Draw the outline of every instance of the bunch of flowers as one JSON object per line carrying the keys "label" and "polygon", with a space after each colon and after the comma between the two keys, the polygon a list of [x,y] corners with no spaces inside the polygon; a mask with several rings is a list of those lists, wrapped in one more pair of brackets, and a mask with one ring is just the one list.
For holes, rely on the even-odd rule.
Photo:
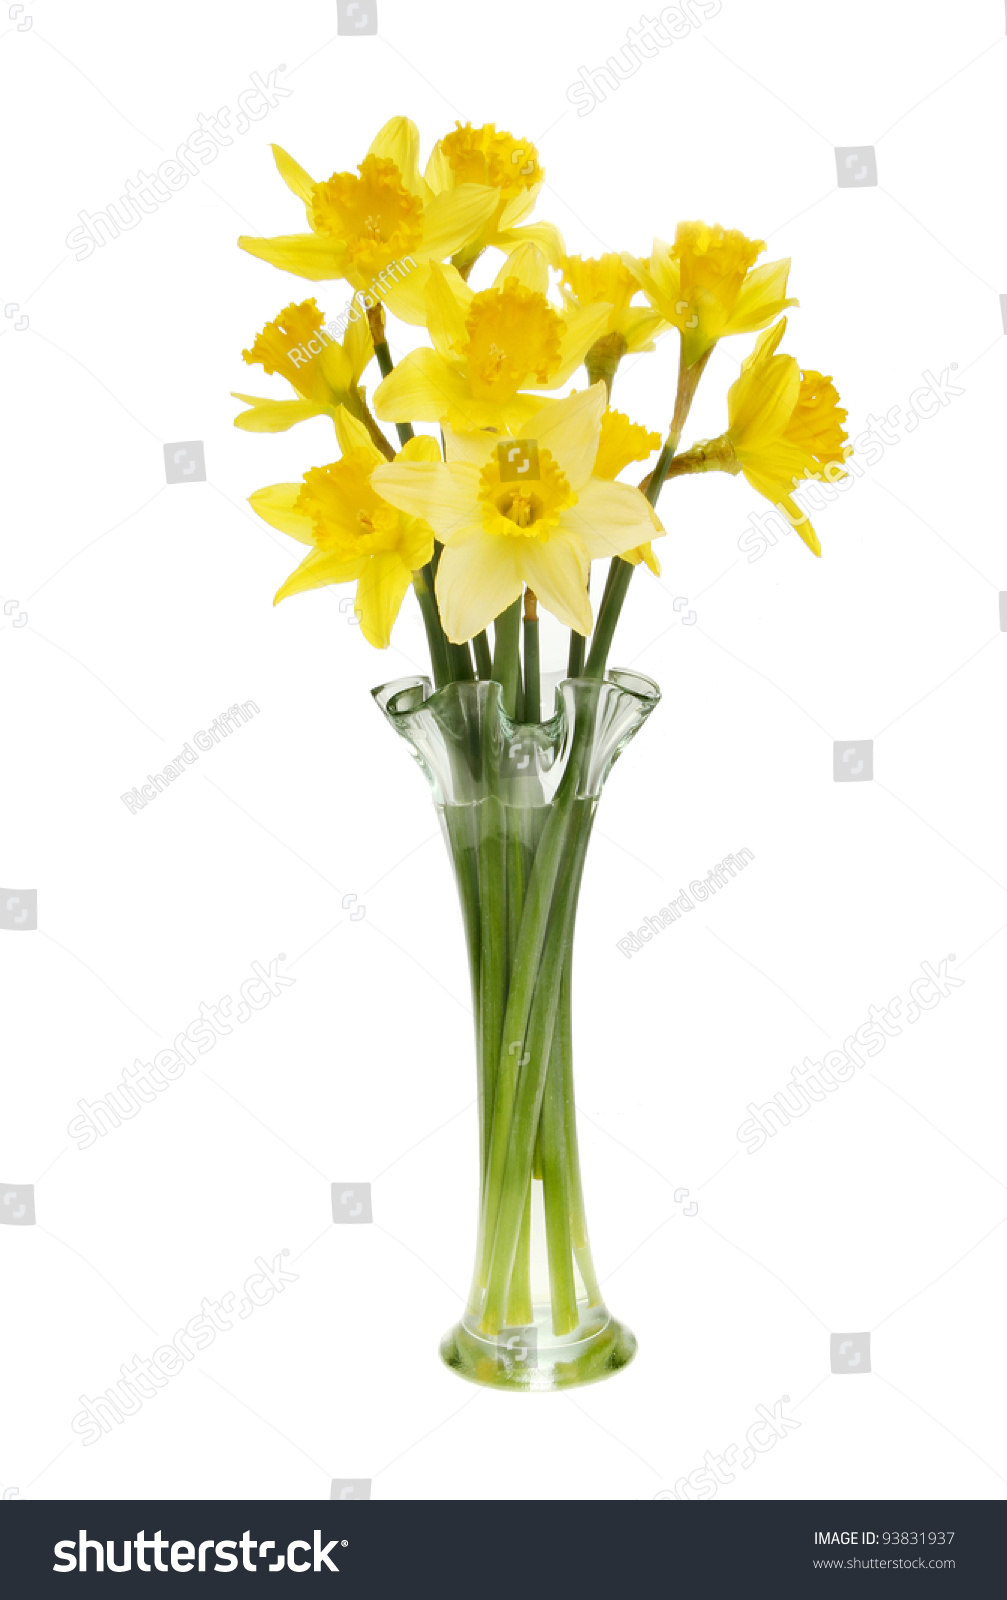
{"label": "bunch of flowers", "polygon": [[[425,624],[436,691],[419,678],[382,686],[374,696],[428,773],[454,862],[466,929],[476,1023],[480,1154],[479,1245],[467,1314],[441,1345],[447,1364],[475,1381],[544,1388],[594,1380],[632,1359],[634,1336],[607,1314],[591,1261],[581,1188],[572,1087],[571,956],[577,896],[596,805],[609,767],[658,702],[656,684],[606,667],[614,630],[635,569],[661,570],[652,545],[665,532],[655,509],[666,480],[707,470],[738,474],[787,513],[816,556],[819,540],[791,493],[803,478],[842,476],[848,450],[833,382],[784,352],[789,261],[756,264],[765,244],[716,225],[680,223],[672,244],[655,239],[650,255],[569,256],[555,226],[529,219],[544,180],[536,149],[491,125],[458,127],[437,143],[421,174],[417,127],[395,117],[378,134],[357,168],[317,182],[284,151],[274,148],[278,172],[306,209],[309,232],[239,242],[247,252],[305,279],[345,279],[350,304],[329,324],[314,297],[290,304],[259,333],[243,358],[288,381],[292,398],[249,397],[236,424],[254,432],[283,430],[308,417],[331,417],[339,456],[250,496],[258,515],[305,546],[304,558],[279,589],[276,601],[323,585],[352,583],[363,637],[385,649],[408,589],[415,590]],[[611,407],[612,387],[624,356],[652,351],[677,329],[678,369],[670,426],[659,432]],[[698,384],[719,339],[759,334],[727,396],[725,432],[678,451]],[[542,717],[539,607],[570,631],[566,677],[553,716]],[[385,330],[385,309],[430,337],[393,365]],[[535,1373],[514,1356],[528,1341],[507,1331],[533,1324],[541,1337]],[[545,1237],[546,1270],[536,1278],[535,1230]],[[381,380],[370,398],[362,380],[374,360]],[[597,561],[608,564],[604,584],[591,579]],[[492,273],[473,271],[491,251]]]}
{"label": "bunch of flowers", "polygon": [[[765,245],[736,231],[696,222],[678,224],[672,245],[656,238],[650,255],[569,256],[555,225],[529,220],[544,179],[536,148],[492,126],[459,125],[436,144],[421,174],[418,129],[399,116],[380,130],[357,169],[316,181],[283,150],[273,146],[278,173],[304,206],[310,232],[238,241],[247,252],[303,279],[344,279],[352,291],[348,311],[329,326],[314,297],[287,305],[243,353],[245,361],[288,380],[294,398],[237,397],[250,406],[235,421],[250,431],[279,431],[322,413],[331,417],[340,456],[291,482],[259,489],[249,502],[264,520],[307,546],[304,559],[277,592],[276,600],[327,584],[356,583],[354,607],[366,640],[384,649],[410,585],[422,608],[436,684],[494,678],[512,717],[539,720],[538,606],[570,628],[569,676],[602,677],[615,625],[636,565],[660,572],[652,544],[664,531],[654,508],[666,479],[711,469],[736,474],[785,511],[816,556],[820,542],[792,492],[803,479],[844,475],[846,415],[831,380],[782,352],[790,261],[755,264]],[[660,434],[611,407],[612,382],[625,355],[652,351],[672,328],[679,333],[678,379],[670,428]],[[680,438],[701,376],[718,339],[762,331],[727,396],[727,430],[680,453]],[[385,334],[385,308],[430,336],[394,367]],[[487,288],[471,286],[472,270],[488,250],[503,258]],[[591,566],[609,562],[599,604],[591,604]],[[382,376],[370,402],[361,381],[372,359]],[[620,480],[658,453],[638,487]],[[582,364],[587,385],[559,397]],[[381,423],[396,425],[397,452]],[[417,421],[440,431],[414,433]]]}

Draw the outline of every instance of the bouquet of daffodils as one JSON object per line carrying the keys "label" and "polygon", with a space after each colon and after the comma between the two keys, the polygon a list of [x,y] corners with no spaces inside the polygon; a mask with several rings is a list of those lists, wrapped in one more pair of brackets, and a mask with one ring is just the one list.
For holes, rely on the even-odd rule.
{"label": "bouquet of daffodils", "polygon": [[[741,475],[784,513],[816,556],[819,540],[792,492],[803,479],[844,476],[845,414],[831,380],[782,352],[790,261],[756,264],[765,244],[714,224],[679,223],[672,245],[655,238],[650,255],[569,256],[554,224],[530,219],[544,179],[535,147],[491,126],[460,125],[437,142],[421,172],[417,127],[399,116],[383,126],[357,168],[318,181],[275,145],[278,174],[305,208],[309,232],[238,241],[247,252],[304,280],[344,280],[351,296],[331,322],[313,297],[288,304],[244,352],[244,360],[288,381],[290,398],[246,396],[236,425],[252,432],[277,432],[319,414],[332,418],[336,458],[250,496],[256,514],[306,547],[275,601],[328,584],[355,584],[354,610],[369,644],[385,649],[408,589],[415,591],[425,625],[434,684],[411,678],[375,691],[381,709],[408,741],[432,784],[454,860],[467,933],[476,1016],[480,1119],[480,1218],[476,1270],[466,1315],[441,1346],[445,1360],[469,1378],[523,1388],[555,1387],[604,1375],[630,1359],[633,1336],[604,1309],[589,1253],[577,1156],[570,1054],[570,954],[577,889],[593,813],[607,769],[658,699],[656,685],[606,666],[615,628],[636,568],[661,572],[652,545],[664,532],[655,507],[668,479],[709,470]],[[624,356],[654,350],[676,329],[677,380],[668,386],[670,423],[657,431],[611,407],[613,384]],[[727,394],[725,432],[678,450],[695,392],[718,339],[759,334]],[[554,711],[542,712],[539,607],[570,629],[567,668]],[[386,336],[385,310],[428,336],[394,365]],[[531,1367],[513,1328],[538,1334],[539,1360]],[[362,381],[373,359],[381,378],[370,399]]]}

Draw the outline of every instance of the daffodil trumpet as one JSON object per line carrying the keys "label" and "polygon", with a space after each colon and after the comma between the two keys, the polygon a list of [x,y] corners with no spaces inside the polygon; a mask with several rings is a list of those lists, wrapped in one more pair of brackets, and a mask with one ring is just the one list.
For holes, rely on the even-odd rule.
{"label": "daffodil trumpet", "polygon": [[[412,591],[426,633],[433,683],[419,673],[376,688],[374,699],[426,775],[447,841],[462,910],[475,1019],[480,1188],[474,1272],[463,1315],[441,1344],[444,1362],[467,1380],[513,1390],[559,1389],[611,1375],[633,1358],[635,1338],[607,1309],[592,1260],[578,1150],[572,1055],[573,932],[586,855],[607,772],[659,703],[658,686],[641,674],[609,668],[613,639],[638,566],[660,579],[661,495],[673,480],[716,471],[738,479],[782,508],[816,556],[822,546],[793,492],[807,479],[842,477],[849,452],[834,381],[784,352],[790,261],[757,264],[765,244],[738,230],[692,220],[649,252],[570,256],[555,225],[532,214],[545,178],[533,143],[487,123],[460,123],[438,140],[421,168],[419,131],[406,117],[391,118],[357,163],[320,180],[275,146],[278,175],[304,207],[308,232],[239,241],[250,255],[324,288],[286,305],[243,352],[284,394],[244,395],[236,426],[251,434],[301,429],[322,449],[321,464],[250,495],[257,516],[301,545],[301,562],[278,584],[274,604],[330,586],[351,585],[354,630],[374,649],[399,649],[401,611]],[[670,421],[655,429],[612,404],[626,358],[661,357],[670,339],[678,363],[667,382]],[[727,392],[723,431],[679,450],[693,402],[723,340],[758,335]],[[351,286],[350,312],[328,323],[318,297],[332,278]],[[558,626],[569,631],[565,678],[543,672]],[[380,424],[395,424],[398,450]]]}

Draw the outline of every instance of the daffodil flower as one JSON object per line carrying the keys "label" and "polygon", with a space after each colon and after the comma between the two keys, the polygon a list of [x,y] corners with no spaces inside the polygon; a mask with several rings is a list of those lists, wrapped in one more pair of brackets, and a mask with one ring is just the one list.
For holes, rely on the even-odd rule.
{"label": "daffodil flower", "polygon": [[482,229],[499,207],[499,190],[486,185],[466,182],[435,195],[418,169],[419,134],[414,122],[396,116],[381,129],[355,172],[337,173],[319,184],[280,146],[271,147],[281,177],[304,204],[311,232],[266,239],[241,236],[239,245],[254,256],[312,281],[343,278],[364,295],[365,308],[381,301],[405,321],[418,322],[417,290],[409,283],[414,274],[422,275],[428,261],[447,259]]}
{"label": "daffodil flower", "polygon": [[630,304],[641,288],[637,277],[618,254],[608,253],[596,258],[564,257],[560,263],[562,278],[561,290],[567,315],[581,308],[606,302],[611,309],[599,337],[618,339],[620,354],[654,350],[654,337],[667,326],[662,315],[651,307]]}
{"label": "daffodil flower", "polygon": [[[599,447],[593,470],[593,476],[605,480],[615,480],[620,472],[631,464],[646,461],[662,444],[661,435],[631,421],[624,413],[608,408],[602,418]],[[649,541],[634,548],[621,552],[622,559],[633,565],[643,562],[655,576],[660,576],[661,567]],[[663,533],[663,529],[655,511],[650,507],[652,521],[657,534]]]}
{"label": "daffodil flower", "polygon": [[421,419],[444,423],[456,431],[484,429],[519,431],[544,405],[540,391],[561,386],[572,375],[606,323],[611,309],[608,305],[582,306],[563,316],[548,302],[548,262],[535,245],[521,245],[505,260],[491,288],[475,294],[453,267],[430,266],[426,295],[426,320],[434,346],[409,352],[374,393],[377,417],[391,421]]}
{"label": "daffodil flower", "polygon": [[828,478],[830,482],[847,475],[843,464],[851,453],[842,424],[847,416],[831,378],[812,370],[802,370],[794,357],[776,352],[787,326],[785,318],[761,335],[728,394],[728,430],[716,440],[700,442],[674,460],[668,475],[714,470],[742,473],[753,488],[783,510],[813,554],[820,557],[821,545],[806,513],[793,498],[793,490],[802,480]]}
{"label": "daffodil flower", "polygon": [[754,268],[754,262],[766,247],[763,241],[749,239],[741,232],[699,222],[679,223],[673,246],[656,238],[648,262],[624,254],[622,259],[645,292],[653,308],[680,331],[682,368],[692,367],[719,338],[764,329],[782,310],[799,302],[785,297],[790,266],[789,257]]}
{"label": "daffodil flower", "polygon": [[298,398],[278,400],[235,392],[234,396],[252,408],[235,418],[235,425],[249,432],[282,432],[298,422],[319,415],[335,416],[341,404],[362,421],[366,413],[365,394],[359,387],[360,378],[374,352],[366,317],[359,307],[357,317],[349,322],[342,342],[336,342],[325,330],[325,321],[313,298],[289,305],[256,336],[251,348],[242,352],[245,363],[261,366],[267,375],[280,374],[290,383]]}
{"label": "daffodil flower", "polygon": [[[248,501],[265,522],[311,547],[307,556],[275,594],[274,604],[290,595],[326,585],[356,581],[355,611],[366,639],[377,648],[388,648],[392,627],[415,572],[429,562],[433,553],[433,534],[429,525],[414,515],[403,514],[375,491],[372,480],[376,466],[388,463],[369,438],[366,428],[343,407],[338,407],[334,421],[343,457],[334,463],[305,473],[303,483],[279,483],[255,492]],[[399,452],[396,463],[427,463],[440,459],[438,444],[431,437],[415,436]]]}
{"label": "daffodil flower", "polygon": [[497,207],[479,231],[455,253],[454,264],[466,278],[473,263],[488,245],[508,252],[523,242],[538,245],[553,266],[559,266],[564,252],[563,239],[555,225],[542,220],[523,227],[516,227],[533,209],[545,179],[535,146],[487,123],[479,127],[457,123],[454,131],[436,143],[423,176],[433,194],[447,193],[466,183],[487,186],[497,191]]}
{"label": "daffodil flower", "polygon": [[487,434],[445,432],[447,460],[444,464],[395,463],[374,469],[375,490],[404,512],[426,519],[443,545],[436,574],[436,596],[445,633],[452,643],[463,643],[482,631],[530,586],[541,604],[567,626],[587,636],[593,621],[587,586],[590,559],[614,556],[637,546],[655,533],[649,504],[634,486],[593,478],[606,399],[603,383],[542,408],[535,421],[536,462],[509,439]]}
{"label": "daffodil flower", "polygon": [[821,555],[821,546],[808,518],[792,498],[792,489],[801,479],[846,477],[844,462],[851,454],[842,425],[847,416],[831,378],[813,370],[802,370],[794,357],[776,353],[786,328],[786,318],[761,335],[728,394],[728,436],[738,468],[755,490],[773,502],[782,504],[805,542],[815,555]]}

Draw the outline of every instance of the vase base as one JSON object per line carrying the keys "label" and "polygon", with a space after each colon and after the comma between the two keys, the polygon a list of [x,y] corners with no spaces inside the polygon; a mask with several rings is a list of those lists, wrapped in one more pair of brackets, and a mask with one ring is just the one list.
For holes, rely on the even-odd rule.
{"label": "vase base", "polygon": [[496,1336],[481,1335],[467,1317],[445,1333],[440,1346],[440,1356],[448,1368],[466,1380],[486,1387],[523,1392],[548,1392],[599,1381],[615,1373],[632,1361],[638,1346],[632,1331],[601,1307],[572,1334],[560,1338],[539,1326],[503,1330]]}

